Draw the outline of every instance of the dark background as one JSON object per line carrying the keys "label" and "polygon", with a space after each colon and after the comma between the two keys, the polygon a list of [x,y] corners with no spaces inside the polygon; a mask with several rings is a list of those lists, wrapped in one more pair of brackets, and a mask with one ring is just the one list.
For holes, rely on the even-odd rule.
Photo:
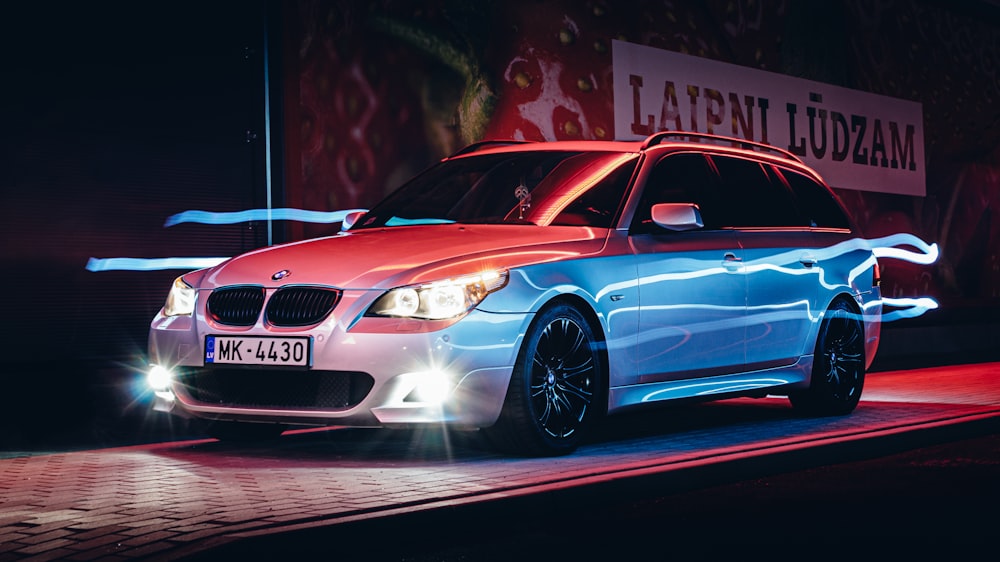
{"label": "dark background", "polygon": [[264,206],[264,149],[260,133],[264,122],[263,37],[265,10],[262,2],[20,3],[5,6],[0,14],[0,44],[4,63],[0,109],[0,255],[4,321],[0,343],[2,444],[18,448],[61,434],[90,438],[89,432],[128,431],[116,423],[136,395],[149,322],[179,271],[114,271],[95,273],[85,270],[90,257],[229,256],[267,243],[256,224],[213,226],[184,224],[164,229],[166,217],[188,209],[233,211]]}
{"label": "dark background", "polygon": [[[779,1],[713,0],[709,2],[522,0],[508,2],[252,0],[248,1],[49,3],[0,8],[0,294],[3,298],[0,346],[0,448],[21,448],[59,441],[88,442],[163,435],[165,421],[150,414],[141,384],[148,324],[180,270],[87,272],[89,257],[229,256],[267,244],[266,224],[163,226],[168,216],[187,210],[234,211],[264,207],[269,190],[274,205],[325,211],[368,206],[402,180],[470,141],[522,132],[545,141],[536,123],[524,122],[513,109],[535,94],[507,70],[524,58],[523,73],[531,79],[543,62],[560,64],[570,76],[592,74],[598,78],[589,91],[567,81],[561,95],[580,101],[589,122],[611,126],[609,41],[620,39],[923,103],[928,177],[926,198],[837,190],[868,237],[907,231],[942,246],[942,259],[932,267],[886,264],[883,289],[888,296],[933,296],[943,307],[918,318],[888,325],[876,368],[995,358],[999,344],[995,315],[1000,309],[1000,223],[994,215],[1000,204],[1000,8],[993,2],[847,1],[812,4]],[[335,232],[337,225],[274,223],[275,242]],[[556,103],[551,109],[556,138],[596,138],[574,126],[581,119]],[[271,182],[265,165],[267,124],[270,128]],[[462,102],[471,93],[493,102],[484,106]],[[567,36],[567,17],[580,25]]]}

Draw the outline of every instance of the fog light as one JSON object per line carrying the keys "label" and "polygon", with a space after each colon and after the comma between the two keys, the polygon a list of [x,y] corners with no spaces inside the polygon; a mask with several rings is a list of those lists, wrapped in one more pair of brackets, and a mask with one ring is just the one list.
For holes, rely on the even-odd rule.
{"label": "fog light", "polygon": [[159,365],[152,365],[147,374],[147,383],[153,390],[158,392],[162,391],[166,391],[170,389],[173,379],[173,375],[169,369]]}
{"label": "fog light", "polygon": [[440,404],[445,401],[452,389],[451,383],[448,377],[442,373],[434,373],[433,375],[424,377],[405,398],[404,402],[418,402],[428,404]]}

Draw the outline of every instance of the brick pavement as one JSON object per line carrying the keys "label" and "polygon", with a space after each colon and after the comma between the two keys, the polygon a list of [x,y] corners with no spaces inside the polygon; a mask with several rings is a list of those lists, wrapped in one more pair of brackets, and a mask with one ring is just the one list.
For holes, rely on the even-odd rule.
{"label": "brick pavement", "polygon": [[150,558],[174,559],[229,537],[408,512],[444,505],[514,496],[553,486],[575,486],[652,471],[666,471],[693,463],[710,463],[731,455],[756,455],[835,440],[863,439],[880,433],[906,431],[930,424],[955,424],[985,416],[1000,416],[1000,363],[869,374],[863,402],[852,416],[816,419],[795,417],[784,399],[744,399],[610,418],[600,436],[571,456],[553,459],[504,458],[454,441],[437,431],[397,431],[350,429],[299,432],[263,447],[238,446],[203,440],[0,459],[0,560],[119,560]]}

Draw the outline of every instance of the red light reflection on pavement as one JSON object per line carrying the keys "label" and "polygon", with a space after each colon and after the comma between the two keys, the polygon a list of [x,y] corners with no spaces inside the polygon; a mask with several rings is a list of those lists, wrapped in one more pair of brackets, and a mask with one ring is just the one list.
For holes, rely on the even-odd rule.
{"label": "red light reflection on pavement", "polygon": [[339,428],[291,432],[277,442],[258,446],[234,446],[209,439],[0,459],[0,554],[43,555],[48,558],[114,555],[131,558],[192,552],[202,543],[235,532],[308,525],[529,494],[541,491],[719,462],[736,457],[761,456],[784,450],[810,448],[822,443],[867,439],[875,435],[1000,415],[1000,363],[869,374],[862,403],[852,416],[814,419],[797,417],[784,399],[744,399],[610,418],[598,438],[570,456],[551,459],[505,458],[462,444],[440,430],[402,431]]}

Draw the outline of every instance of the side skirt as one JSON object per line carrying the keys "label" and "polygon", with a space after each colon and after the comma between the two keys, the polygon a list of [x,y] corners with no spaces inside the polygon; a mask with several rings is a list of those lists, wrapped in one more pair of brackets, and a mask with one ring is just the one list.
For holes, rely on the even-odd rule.
{"label": "side skirt", "polygon": [[719,375],[690,379],[614,387],[609,390],[609,400],[608,413],[635,406],[663,401],[685,399],[715,400],[730,397],[767,394],[769,389],[780,395],[786,394],[789,390],[808,388],[813,361],[813,355],[802,357],[793,365],[742,373]]}

